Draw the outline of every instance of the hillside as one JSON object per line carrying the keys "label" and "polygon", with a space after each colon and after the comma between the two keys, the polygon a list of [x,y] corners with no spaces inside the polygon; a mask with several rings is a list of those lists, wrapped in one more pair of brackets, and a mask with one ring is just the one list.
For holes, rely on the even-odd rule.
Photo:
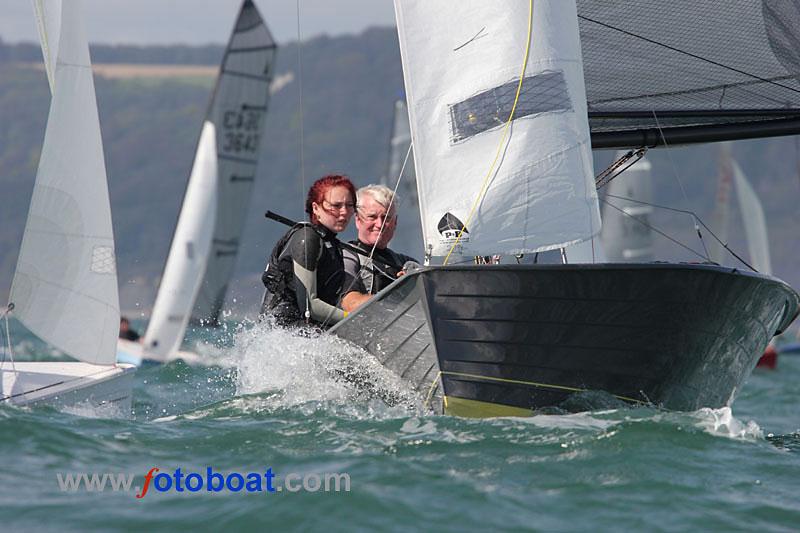
{"label": "hillside", "polygon": [[[393,102],[402,92],[402,75],[394,29],[371,29],[357,36],[318,38],[302,44],[304,160],[300,165],[300,119],[296,44],[287,44],[279,50],[276,78],[282,80],[270,103],[262,158],[230,302],[235,312],[247,312],[260,297],[263,290],[258,278],[266,257],[283,228],[262,218],[267,208],[291,217],[301,217],[304,190],[315,177],[332,172],[349,174],[358,185],[378,181],[385,171]],[[108,169],[116,237],[123,310],[150,308],[180,207],[197,137],[213,84],[212,72],[222,53],[222,47],[92,47],[97,70],[96,87]],[[0,299],[6,299],[16,259],[46,122],[49,94],[44,72],[23,64],[39,60],[37,45],[3,45],[0,40],[0,283]],[[764,202],[768,220],[775,273],[795,286],[800,286],[800,237],[798,233],[800,190],[798,151],[794,138],[736,143],[733,152]],[[716,182],[716,150],[708,146],[650,152],[659,203],[693,210],[709,222]],[[700,250],[690,217],[660,212],[653,223]],[[659,239],[659,259],[697,260],[665,239]],[[399,250],[419,256],[421,247],[407,224],[397,240]],[[596,154],[597,172],[610,163],[612,152]],[[742,251],[741,231],[732,231],[732,245]],[[150,66],[150,75],[119,64]],[[171,71],[153,65],[176,65]],[[186,65],[201,66],[200,70],[185,70]]]}

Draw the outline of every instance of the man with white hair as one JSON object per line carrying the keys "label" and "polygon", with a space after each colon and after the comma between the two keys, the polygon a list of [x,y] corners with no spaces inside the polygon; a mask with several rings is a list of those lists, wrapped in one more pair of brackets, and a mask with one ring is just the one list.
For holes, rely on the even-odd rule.
{"label": "man with white hair", "polygon": [[357,253],[348,249],[343,250],[345,273],[345,280],[341,303],[342,309],[350,313],[391,283],[399,276],[405,273],[403,269],[405,264],[410,261],[416,263],[413,258],[393,251],[387,247],[397,227],[396,199],[392,190],[382,185],[368,185],[357,190],[356,226],[359,239],[350,242],[363,252]]}

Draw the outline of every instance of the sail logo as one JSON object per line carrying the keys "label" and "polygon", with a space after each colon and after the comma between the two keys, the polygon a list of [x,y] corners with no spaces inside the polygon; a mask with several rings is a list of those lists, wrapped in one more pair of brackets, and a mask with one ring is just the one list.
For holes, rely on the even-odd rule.
{"label": "sail logo", "polygon": [[456,216],[449,212],[447,212],[439,221],[437,228],[442,237],[440,240],[440,244],[453,244],[458,240],[459,243],[465,243],[469,242],[469,231],[465,226]]}

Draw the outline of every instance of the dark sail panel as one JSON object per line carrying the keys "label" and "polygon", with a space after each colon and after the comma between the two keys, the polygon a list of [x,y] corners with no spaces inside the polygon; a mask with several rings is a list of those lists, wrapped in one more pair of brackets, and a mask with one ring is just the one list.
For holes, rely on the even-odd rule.
{"label": "dark sail panel", "polygon": [[217,127],[218,191],[217,216],[212,247],[203,281],[200,288],[192,315],[193,322],[216,323],[224,301],[229,280],[232,276],[256,171],[269,98],[269,89],[277,46],[256,7],[250,0],[245,0],[241,9],[223,59],[219,76],[207,117]]}
{"label": "dark sail panel", "polygon": [[594,148],[654,146],[667,142],[678,144],[795,134],[800,132],[800,9],[796,3],[783,0],[728,0],[721,2],[706,0],[639,0],[632,2],[605,0],[577,0],[578,7],[590,123]]}

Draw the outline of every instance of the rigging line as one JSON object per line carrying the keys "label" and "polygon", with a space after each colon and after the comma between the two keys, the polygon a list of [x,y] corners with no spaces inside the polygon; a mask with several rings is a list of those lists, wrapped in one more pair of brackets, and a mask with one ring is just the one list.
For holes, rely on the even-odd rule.
{"label": "rigging line", "polygon": [[470,223],[473,216],[480,202],[486,194],[496,164],[501,154],[510,142],[510,136],[506,142],[509,129],[511,124],[517,107],[527,65],[531,46],[532,24],[534,4],[534,0],[529,0],[529,13],[527,33],[527,39],[523,61],[518,84],[513,105],[503,129],[502,135],[497,149],[495,157],[479,190],[479,192],[471,208],[470,212],[450,249],[447,254],[442,264],[447,265],[449,258],[459,243],[464,232]]}
{"label": "rigging line", "polygon": [[[296,0],[297,30],[297,59],[298,77],[299,99],[299,147],[301,179],[301,201],[303,205],[302,211],[305,217],[309,217],[305,210],[305,201],[304,197],[307,193],[305,183],[304,146],[304,128],[303,105],[302,66],[302,59],[301,54],[302,50],[301,31],[301,23],[300,0]],[[307,324],[310,318],[310,302],[307,294],[306,301],[305,319]],[[307,239],[304,239],[304,263],[308,266],[308,244]]]}
{"label": "rigging line", "polygon": [[610,29],[670,50],[720,67],[752,78],[762,82],[774,85],[800,94],[800,90],[780,84],[768,79],[750,73],[689,52],[654,40],[608,24],[587,17],[579,14],[579,18],[599,25]]}
{"label": "rigging line", "polygon": [[[627,201],[656,208],[690,215],[697,220],[702,227],[721,245],[745,266],[755,272],[759,272],[743,259],[735,252],[713,232],[709,226],[704,223],[702,219],[698,217],[695,213],[685,210],[673,208],[630,198],[610,194],[606,194],[606,198],[613,198]],[[612,208],[619,209],[614,206],[606,201]],[[627,216],[633,216],[626,213],[623,213]],[[646,224],[636,219],[639,223]],[[711,260],[707,256],[705,259]]]}
{"label": "rigging line", "polygon": [[[671,149],[666,139],[655,109],[652,109],[652,113],[667,154],[668,159],[672,168],[674,176],[679,185],[684,198],[685,205],[689,206],[689,201],[688,196],[684,187],[673,158],[672,157]],[[693,212],[691,215],[694,222],[693,227],[700,241],[706,255],[705,259],[710,261],[710,255],[702,236],[698,222],[698,218]]]}
{"label": "rigging line", "polygon": [[[612,208],[629,217],[638,223],[668,239],[672,242],[703,259],[708,260],[708,258],[704,256],[699,252],[671,237],[664,232],[645,222],[625,212],[624,209],[618,207],[612,204],[605,199],[600,200]],[[614,198],[625,199],[619,197]]]}

